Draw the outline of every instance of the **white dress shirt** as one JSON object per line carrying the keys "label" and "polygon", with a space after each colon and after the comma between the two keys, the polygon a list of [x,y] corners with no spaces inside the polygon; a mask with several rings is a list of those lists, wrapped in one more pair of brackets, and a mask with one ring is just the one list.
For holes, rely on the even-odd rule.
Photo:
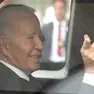
{"label": "white dress shirt", "polygon": [[[50,60],[53,62],[64,62],[65,61],[66,51],[65,53],[65,48],[62,49],[63,56],[59,57],[61,56],[58,56],[57,52],[58,46],[58,30],[59,22],[55,19],[53,22],[53,28],[52,39],[51,52]],[[66,26],[67,28],[66,24],[67,25],[65,20],[64,19],[61,23],[61,38],[63,41],[62,42],[66,40]]]}
{"label": "white dress shirt", "polygon": [[1,62],[3,64],[10,69],[15,73],[21,78],[26,80],[29,81],[29,79],[28,75],[27,75],[21,70],[13,66],[8,63],[7,63],[4,61],[0,60],[0,64]]}
{"label": "white dress shirt", "polygon": [[84,75],[83,82],[84,83],[94,86],[94,75],[92,74],[85,73]]}
{"label": "white dress shirt", "polygon": [[[53,21],[55,18],[55,14],[53,6],[48,7],[45,11],[45,15],[43,19],[43,24],[47,24],[51,22],[53,22]],[[50,18],[52,19],[49,19]]]}

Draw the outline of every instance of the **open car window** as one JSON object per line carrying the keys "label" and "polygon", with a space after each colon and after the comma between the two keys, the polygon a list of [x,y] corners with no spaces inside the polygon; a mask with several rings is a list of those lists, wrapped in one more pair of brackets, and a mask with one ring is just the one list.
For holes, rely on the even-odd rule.
{"label": "open car window", "polygon": [[[55,11],[54,9],[52,0],[28,0],[23,2],[23,0],[13,0],[12,4],[13,3],[20,4],[24,4],[34,8],[36,10],[35,14],[36,14],[40,22],[42,32],[45,38],[44,45],[43,53],[41,58],[40,61],[40,68],[37,72],[36,70],[32,75],[35,77],[37,77],[41,78],[40,75],[45,78],[46,78],[50,78],[55,79],[55,77],[62,78],[67,76],[68,72],[68,65],[67,63],[69,59],[70,55],[69,56],[70,51],[68,50],[70,47],[70,42],[71,42],[69,38],[70,37],[71,39],[72,26],[74,11],[74,5],[72,0],[65,0],[64,2],[64,6],[62,11],[60,12],[64,11],[64,16],[62,22],[62,27],[60,36],[62,40],[61,42],[60,38],[58,41],[58,39],[59,34],[53,33],[54,31],[58,32],[57,27],[56,29],[57,25],[55,24],[54,26],[55,16]],[[62,49],[61,50],[62,56],[58,56],[57,53],[58,48]],[[52,75],[47,75],[52,72],[52,74],[56,74],[54,76],[50,77]],[[60,75],[61,71],[63,75],[59,77],[58,75]],[[61,44],[61,48],[57,46],[60,46]],[[58,35],[58,36],[55,36],[55,34]],[[46,77],[45,76],[45,71],[46,73]],[[54,28],[55,26],[55,30]],[[62,10],[62,7],[61,8]]]}

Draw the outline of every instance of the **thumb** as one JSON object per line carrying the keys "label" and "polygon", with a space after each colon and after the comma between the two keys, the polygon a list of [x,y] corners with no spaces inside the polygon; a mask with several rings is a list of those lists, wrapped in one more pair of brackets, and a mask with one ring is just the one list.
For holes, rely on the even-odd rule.
{"label": "thumb", "polygon": [[84,41],[82,46],[82,50],[83,48],[84,50],[89,48],[91,44],[91,40],[89,36],[86,34],[84,36]]}

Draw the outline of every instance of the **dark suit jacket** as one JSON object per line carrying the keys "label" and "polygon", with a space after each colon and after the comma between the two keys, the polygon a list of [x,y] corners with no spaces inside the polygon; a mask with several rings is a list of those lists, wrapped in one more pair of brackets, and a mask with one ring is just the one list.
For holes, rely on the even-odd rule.
{"label": "dark suit jacket", "polygon": [[51,42],[52,38],[52,34],[53,28],[53,23],[49,23],[49,24],[43,26],[42,31],[43,34],[45,38],[44,46],[42,58],[42,61],[48,62],[49,61],[49,57],[51,52],[51,48],[52,40]]}
{"label": "dark suit jacket", "polygon": [[33,94],[33,92],[42,92],[42,86],[38,80],[39,79],[37,79],[33,77],[29,78],[31,79],[30,82],[27,81],[19,77],[17,76],[19,75],[17,75],[11,70],[1,63],[0,64],[0,90],[4,90],[15,91],[31,91],[32,93]]}

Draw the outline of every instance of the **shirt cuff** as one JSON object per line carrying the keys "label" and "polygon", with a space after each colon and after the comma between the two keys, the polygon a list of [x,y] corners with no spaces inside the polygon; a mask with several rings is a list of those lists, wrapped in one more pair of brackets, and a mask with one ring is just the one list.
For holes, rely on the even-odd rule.
{"label": "shirt cuff", "polygon": [[84,75],[83,82],[84,83],[94,86],[94,75],[92,74],[85,73]]}

